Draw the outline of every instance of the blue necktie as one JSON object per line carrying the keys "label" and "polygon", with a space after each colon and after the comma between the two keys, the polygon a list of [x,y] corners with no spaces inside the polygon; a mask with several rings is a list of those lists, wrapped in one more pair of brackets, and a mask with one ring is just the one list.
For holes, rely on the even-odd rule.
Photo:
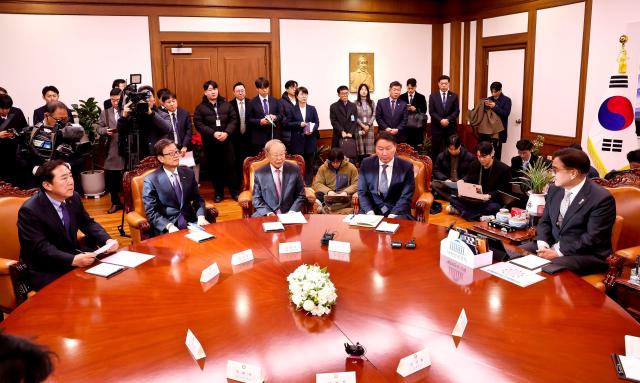
{"label": "blue necktie", "polygon": [[388,192],[388,178],[386,170],[389,166],[387,164],[383,164],[382,167],[382,172],[380,178],[379,190],[380,194],[385,198]]}
{"label": "blue necktie", "polygon": [[[178,179],[178,175],[177,172],[173,174],[173,188],[179,203],[180,207],[182,207],[183,197],[183,192],[180,184]],[[178,217],[177,223],[176,225],[179,229],[183,229],[187,228],[187,223],[182,213],[180,213]]]}
{"label": "blue necktie", "polygon": [[72,239],[70,232],[70,215],[66,206],[66,203],[62,202],[60,206],[60,209],[62,213],[63,223],[64,228],[68,238]]}
{"label": "blue necktie", "polygon": [[267,99],[263,99],[263,108],[265,115],[268,115],[269,113],[269,108],[268,104]]}

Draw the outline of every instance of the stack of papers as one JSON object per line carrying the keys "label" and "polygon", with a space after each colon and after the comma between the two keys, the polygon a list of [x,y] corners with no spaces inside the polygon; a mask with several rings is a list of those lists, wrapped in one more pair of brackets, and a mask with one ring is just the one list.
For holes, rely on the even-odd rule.
{"label": "stack of papers", "polygon": [[288,212],[290,213],[282,214],[277,214],[279,221],[283,224],[305,224],[308,222],[307,221],[301,212]]}
{"label": "stack of papers", "polygon": [[391,223],[384,221],[383,221],[377,226],[376,231],[394,234],[396,232],[399,227],[399,224],[395,223]]}
{"label": "stack of papers", "polygon": [[541,257],[534,255],[528,255],[523,257],[522,257],[511,260],[510,262],[519,266],[525,269],[536,273],[540,272],[543,266],[551,262],[551,261]]}
{"label": "stack of papers", "polygon": [[99,276],[105,277],[109,277],[118,273],[126,269],[126,267],[122,266],[105,263],[101,263],[91,268],[86,270],[87,273]]}
{"label": "stack of papers", "polygon": [[103,263],[107,263],[115,265],[126,266],[124,267],[134,268],[147,261],[155,257],[155,256],[147,254],[139,253],[126,250],[122,250],[102,260]]}
{"label": "stack of papers", "polygon": [[482,268],[481,270],[508,281],[521,287],[525,287],[544,280],[545,278],[533,272],[508,262],[500,262]]}
{"label": "stack of papers", "polygon": [[354,217],[350,219],[349,224],[353,226],[370,227],[372,228],[377,226],[382,220],[385,216],[361,214],[359,214],[354,216]]}
{"label": "stack of papers", "polygon": [[195,242],[200,243],[215,238],[215,236],[203,230],[191,230],[187,235],[186,233],[185,237]]}
{"label": "stack of papers", "polygon": [[635,336],[625,335],[625,348],[626,356],[614,354],[612,356],[618,377],[623,379],[635,381],[640,381],[640,338]]}
{"label": "stack of papers", "polygon": [[264,222],[262,225],[264,231],[267,232],[284,231],[284,227],[282,223],[283,222]]}

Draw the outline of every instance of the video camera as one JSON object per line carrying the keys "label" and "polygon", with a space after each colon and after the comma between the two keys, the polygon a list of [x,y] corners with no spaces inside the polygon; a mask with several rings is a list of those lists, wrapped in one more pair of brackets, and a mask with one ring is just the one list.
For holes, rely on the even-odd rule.
{"label": "video camera", "polygon": [[149,105],[148,104],[148,100],[152,95],[150,91],[146,91],[138,92],[137,87],[141,82],[141,74],[130,74],[130,81],[129,85],[125,88],[124,93],[125,97],[124,104],[131,103],[131,108],[134,116],[138,116],[147,113]]}
{"label": "video camera", "polygon": [[21,140],[28,151],[45,160],[58,158],[67,159],[77,153],[79,142],[82,138],[84,134],[84,129],[80,126],[74,125],[59,119],[54,127],[48,127],[41,123],[25,128],[18,133],[15,129],[11,131]]}

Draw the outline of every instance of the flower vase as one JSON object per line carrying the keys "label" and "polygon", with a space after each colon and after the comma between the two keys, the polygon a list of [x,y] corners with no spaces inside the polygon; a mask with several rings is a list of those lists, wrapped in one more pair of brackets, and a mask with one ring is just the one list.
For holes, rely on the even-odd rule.
{"label": "flower vase", "polygon": [[538,194],[534,193],[530,193],[529,198],[527,202],[526,209],[530,215],[538,217],[542,216],[545,206],[545,201],[546,193]]}

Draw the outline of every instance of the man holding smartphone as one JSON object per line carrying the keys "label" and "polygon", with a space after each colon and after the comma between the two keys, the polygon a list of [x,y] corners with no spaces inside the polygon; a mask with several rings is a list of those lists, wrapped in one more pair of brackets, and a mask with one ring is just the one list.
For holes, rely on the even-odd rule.
{"label": "man holding smartphone", "polygon": [[118,139],[117,122],[121,114],[118,107],[122,91],[118,88],[113,88],[110,93],[110,100],[112,106],[102,111],[98,123],[97,133],[107,139],[103,140],[106,144],[105,152],[107,153],[104,165],[105,173],[105,187],[111,196],[112,205],[106,213],[110,214],[122,209],[122,203],[120,197],[121,187],[124,165],[124,158],[120,156],[118,148]]}

